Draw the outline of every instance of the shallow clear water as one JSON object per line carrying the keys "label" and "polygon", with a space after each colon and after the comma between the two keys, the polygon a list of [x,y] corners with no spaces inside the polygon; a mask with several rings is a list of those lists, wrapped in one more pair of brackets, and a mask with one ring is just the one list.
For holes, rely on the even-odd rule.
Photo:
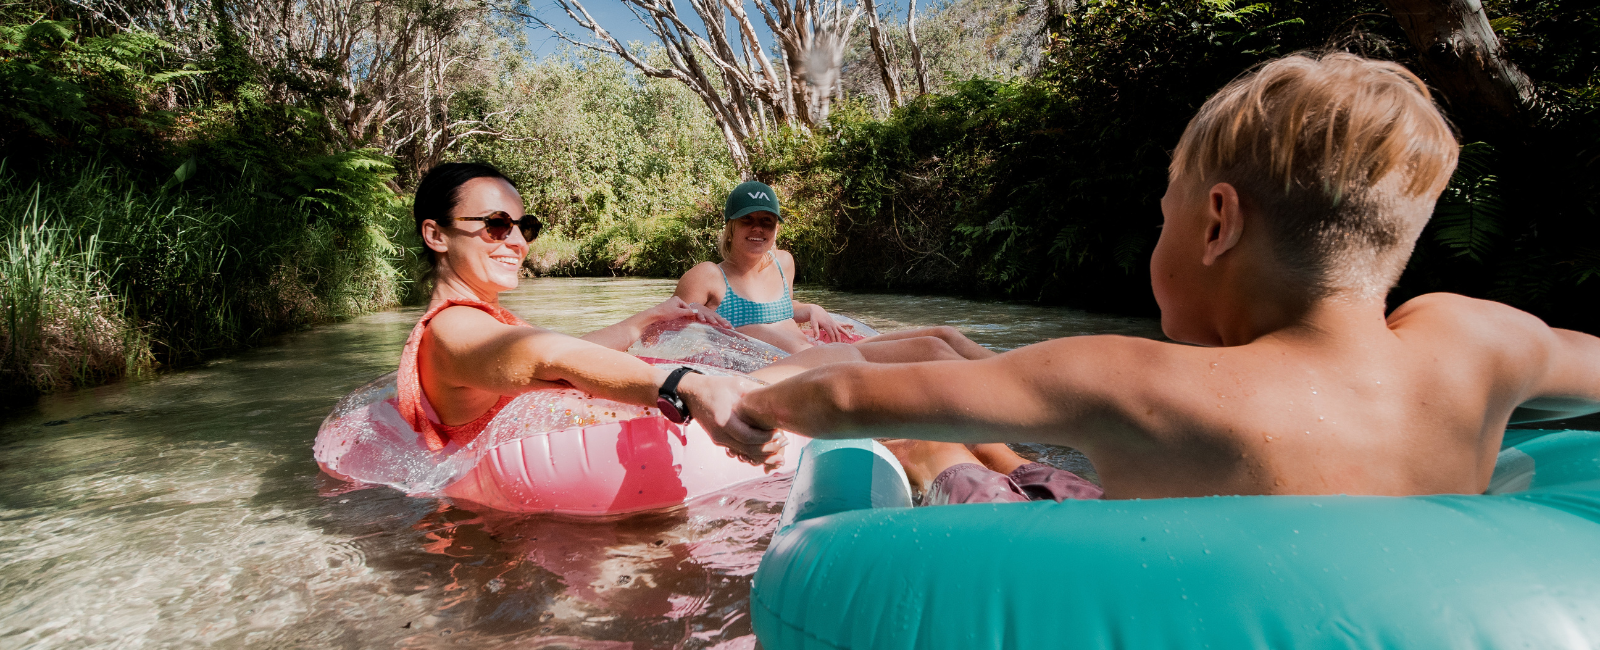
{"label": "shallow clear water", "polygon": [[[355,490],[320,474],[310,454],[317,427],[337,398],[396,366],[399,349],[420,311],[408,308],[286,336],[270,346],[159,378],[52,396],[0,428],[0,647],[157,646],[373,646],[510,645],[526,648],[752,648],[748,611],[749,580],[778,518],[788,483],[780,477],[701,499],[678,511],[602,522],[501,514],[377,488]],[[1006,349],[1057,336],[1102,332],[1159,336],[1153,320],[1099,316],[1073,310],[922,296],[852,294],[802,288],[797,295],[886,330],[915,325],[953,324],[984,345]],[[576,335],[606,325],[667,297],[672,281],[628,279],[539,279],[504,297],[504,305],[533,323]],[[1082,457],[1061,448],[1028,446],[1023,453],[1088,473]]]}

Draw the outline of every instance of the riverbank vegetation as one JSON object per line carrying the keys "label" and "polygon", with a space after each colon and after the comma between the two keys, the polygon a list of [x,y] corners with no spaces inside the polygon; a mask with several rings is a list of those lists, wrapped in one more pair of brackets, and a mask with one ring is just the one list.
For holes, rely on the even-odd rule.
{"label": "riverbank vegetation", "polygon": [[260,340],[276,332],[394,304],[410,286],[403,199],[393,190],[399,158],[374,146],[385,141],[344,139],[328,117],[339,77],[318,80],[318,70],[250,51],[227,11],[132,15],[120,24],[87,5],[11,4],[0,10],[0,298],[0,389],[13,404],[40,392],[96,383],[193,361]]}
{"label": "riverbank vegetation", "polygon": [[1430,82],[1465,141],[1461,165],[1394,298],[1440,289],[1503,300],[1562,325],[1600,331],[1590,305],[1600,302],[1600,10],[1583,3],[1492,0],[1483,4],[1500,56],[1527,80],[1509,114],[1460,93],[1461,83],[1389,10],[1403,0],[981,2],[960,0],[908,6],[829,0],[845,8],[872,6],[878,19],[839,22],[848,39],[783,26],[794,43],[745,52],[742,26],[700,46],[673,25],[657,43],[606,43],[584,30],[566,35],[577,46],[540,59],[525,44],[540,22],[526,2],[291,3],[284,12],[237,0],[130,4],[89,0],[17,2],[0,9],[0,386],[14,396],[88,384],[195,361],[292,329],[424,296],[405,196],[422,171],[442,160],[487,160],[507,171],[548,229],[529,257],[534,274],[672,276],[713,255],[723,193],[747,176],[775,184],[790,208],[780,244],[800,258],[800,280],[859,290],[952,292],[1151,314],[1146,266],[1157,234],[1168,154],[1189,118],[1210,93],[1253,64],[1299,50],[1341,49],[1402,62]]}

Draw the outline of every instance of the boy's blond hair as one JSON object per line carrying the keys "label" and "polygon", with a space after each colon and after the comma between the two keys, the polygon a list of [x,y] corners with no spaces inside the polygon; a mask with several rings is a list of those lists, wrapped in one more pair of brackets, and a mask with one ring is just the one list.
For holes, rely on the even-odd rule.
{"label": "boy's blond hair", "polygon": [[1182,135],[1169,170],[1172,181],[1192,177],[1207,186],[1224,181],[1237,187],[1245,210],[1259,213],[1268,227],[1280,262],[1318,297],[1352,289],[1363,295],[1385,295],[1399,278],[1416,240],[1455,167],[1459,153],[1455,137],[1420,78],[1394,62],[1369,60],[1346,52],[1319,56],[1295,55],[1275,60],[1225,86],[1202,107]]}

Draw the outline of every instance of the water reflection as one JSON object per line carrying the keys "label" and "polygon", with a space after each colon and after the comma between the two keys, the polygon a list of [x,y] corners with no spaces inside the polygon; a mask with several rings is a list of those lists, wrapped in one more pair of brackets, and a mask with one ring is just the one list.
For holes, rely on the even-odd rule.
{"label": "water reflection", "polygon": [[[749,579],[777,521],[788,483],[776,478],[702,498],[677,511],[602,522],[510,515],[432,499],[413,499],[389,489],[357,489],[319,474],[309,452],[317,426],[339,396],[394,368],[402,342],[420,311],[408,308],[284,337],[272,346],[160,378],[57,395],[0,426],[0,645],[51,647],[105,645],[426,646],[461,643],[556,648],[751,648],[748,615]],[[844,294],[803,289],[797,294],[878,326],[952,324],[986,345],[1006,349],[1044,338],[1095,331],[1151,335],[1154,321],[1098,317],[1069,310],[913,296]],[[507,306],[532,322],[569,333],[588,332],[662,300],[672,290],[670,280],[534,280],[506,298]],[[1023,453],[1082,470],[1082,457],[1060,448],[1030,446]]]}

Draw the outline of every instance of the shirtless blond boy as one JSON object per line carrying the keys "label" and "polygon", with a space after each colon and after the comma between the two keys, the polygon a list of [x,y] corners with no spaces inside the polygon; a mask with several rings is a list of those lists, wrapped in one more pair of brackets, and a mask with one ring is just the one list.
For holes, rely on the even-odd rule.
{"label": "shirtless blond boy", "polygon": [[[897,364],[844,363],[811,370],[745,396],[736,414],[751,426],[827,438],[895,434],[936,442],[907,442],[895,448],[916,488],[935,495],[951,490],[940,482],[1000,480],[1023,462],[996,444],[970,448],[960,443],[1039,442],[1076,447],[1095,464],[1108,499],[1233,494],[1336,494],[1402,495],[1482,492],[1489,482],[1504,429],[1520,405],[1555,419],[1600,410],[1600,338],[1549,327],[1538,318],[1502,304],[1447,294],[1421,295],[1385,316],[1385,302],[1457,161],[1457,143],[1421,81],[1398,64],[1335,54],[1281,58],[1227,86],[1201,108],[1178,143],[1163,204],[1164,226],[1150,266],[1165,335],[1188,345],[1117,336],[1083,336],[1047,341],[984,360]],[[979,489],[945,501],[985,500]]]}

